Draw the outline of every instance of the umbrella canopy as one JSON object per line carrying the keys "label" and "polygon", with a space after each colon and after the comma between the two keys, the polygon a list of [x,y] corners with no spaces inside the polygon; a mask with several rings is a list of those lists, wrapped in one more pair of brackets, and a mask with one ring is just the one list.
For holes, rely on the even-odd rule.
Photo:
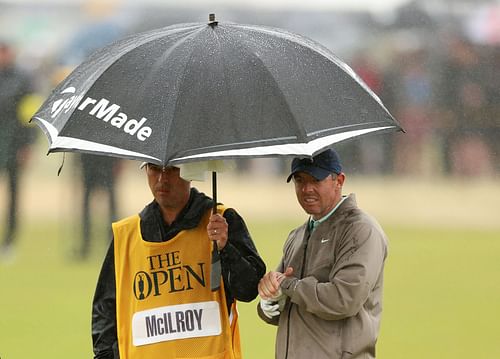
{"label": "umbrella canopy", "polygon": [[334,143],[369,133],[402,129],[379,99],[348,66],[320,44],[296,34],[274,28],[218,22],[213,19],[208,23],[180,24],[135,35],[116,42],[94,53],[57,86],[33,118],[48,136],[50,144],[49,152],[72,151],[95,153],[146,161],[164,165],[172,165],[184,162],[245,157],[290,156],[311,156]]}

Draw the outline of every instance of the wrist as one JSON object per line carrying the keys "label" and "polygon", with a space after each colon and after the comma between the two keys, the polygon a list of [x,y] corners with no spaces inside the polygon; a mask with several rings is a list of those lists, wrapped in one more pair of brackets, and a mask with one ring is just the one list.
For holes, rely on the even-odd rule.
{"label": "wrist", "polygon": [[272,301],[277,301],[281,299],[281,298],[286,295],[282,292],[281,288],[279,288],[277,292],[270,298],[268,299]]}
{"label": "wrist", "polygon": [[301,281],[297,278],[293,277],[287,277],[280,283],[280,288],[285,295],[291,296],[296,289],[300,282]]}

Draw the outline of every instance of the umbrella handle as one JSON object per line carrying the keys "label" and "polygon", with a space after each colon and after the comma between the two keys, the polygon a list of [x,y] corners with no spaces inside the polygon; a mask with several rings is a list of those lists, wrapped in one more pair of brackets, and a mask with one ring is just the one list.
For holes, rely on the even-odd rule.
{"label": "umbrella handle", "polygon": [[214,171],[212,173],[212,193],[213,203],[214,201],[212,212],[213,214],[217,213],[217,173],[218,172]]}

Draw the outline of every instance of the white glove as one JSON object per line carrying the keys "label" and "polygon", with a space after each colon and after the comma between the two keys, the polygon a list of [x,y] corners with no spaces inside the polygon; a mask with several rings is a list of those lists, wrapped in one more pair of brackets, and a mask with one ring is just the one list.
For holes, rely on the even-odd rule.
{"label": "white glove", "polygon": [[267,317],[271,319],[276,316],[280,314],[280,313],[283,309],[286,301],[286,295],[279,293],[281,294],[271,299],[270,300],[261,298],[260,300],[260,304],[262,311]]}
{"label": "white glove", "polygon": [[262,311],[267,318],[271,319],[280,314],[278,302],[264,299],[260,298],[260,304]]}

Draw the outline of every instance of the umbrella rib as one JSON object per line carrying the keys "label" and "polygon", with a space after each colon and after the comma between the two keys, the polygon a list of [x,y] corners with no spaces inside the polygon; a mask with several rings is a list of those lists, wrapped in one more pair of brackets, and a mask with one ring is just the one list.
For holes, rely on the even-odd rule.
{"label": "umbrella rib", "polygon": [[240,24],[234,24],[234,28],[240,28],[244,30],[249,30],[270,35],[279,36],[297,45],[318,53],[334,63],[350,77],[354,79],[361,87],[365,91],[376,101],[378,105],[386,111],[393,121],[397,122],[392,116],[383,103],[377,94],[372,91],[372,90],[347,63],[344,62],[327,48],[321,44],[317,43],[306,37],[286,31],[286,30],[263,26],[248,25]]}
{"label": "umbrella rib", "polygon": [[315,131],[308,133],[308,136],[315,136],[320,134],[329,133],[333,133],[345,130],[346,129],[353,129],[357,127],[361,127],[363,128],[367,127],[369,128],[374,126],[375,125],[379,124],[383,126],[387,124],[381,121],[372,121],[370,122],[366,122],[358,124],[351,124],[342,126],[338,126],[333,128],[323,129]]}
{"label": "umbrella rib", "polygon": [[[140,47],[165,35],[165,32],[157,32],[154,30],[143,33],[139,39],[138,39],[137,35],[131,35],[123,39],[105,46],[89,56],[89,59],[94,59],[94,61],[86,60],[72,72],[67,78],[74,80],[73,74],[78,71],[82,74],[87,74],[90,67],[104,55],[114,52],[114,54],[101,63],[100,61],[100,66],[83,80],[82,83],[81,95],[83,99],[88,92],[93,88],[96,82],[95,80],[105,73],[112,66],[124,56],[124,55],[136,50]],[[184,24],[187,25],[173,29],[180,33],[180,31],[199,28],[200,24],[195,23],[191,24]],[[68,86],[67,81],[62,81],[53,91],[54,94],[62,91],[59,90]],[[70,115],[75,111],[79,104],[78,105],[70,109]],[[171,27],[165,27],[167,33],[173,30]],[[88,83],[90,85],[86,88]]]}
{"label": "umbrella rib", "polygon": [[[280,29],[270,27],[250,25],[244,25],[234,24],[235,27],[239,27],[243,29],[252,30],[257,32],[279,36],[290,41],[299,46],[306,47],[312,51],[320,53],[323,56],[333,62],[341,69],[358,82],[359,85],[367,92],[385,109],[385,107],[379,97],[364,82],[354,70],[346,63],[341,60],[326,47],[318,43],[314,42],[309,38]],[[301,42],[296,41],[300,38]]]}
{"label": "umbrella rib", "polygon": [[[92,75],[96,76],[100,76],[125,55],[131,52],[136,50],[142,46],[151,42],[166,35],[162,32],[155,32],[153,29],[152,31],[144,33],[140,39],[140,40],[137,39],[137,35],[132,35],[124,39],[117,43],[114,43],[108,46],[101,49],[102,53],[105,54],[113,47],[118,46],[119,43],[123,48],[118,50],[115,55],[110,58],[106,65],[98,68],[102,71],[97,71]],[[177,30],[181,31],[183,29],[188,29],[192,26],[186,26]],[[193,23],[193,28],[199,27],[199,25],[195,26]],[[94,77],[90,76],[88,80],[90,80]],[[86,92],[93,87],[91,85]],[[129,46],[129,44],[133,44],[135,46]],[[91,82],[94,84],[94,81]]]}
{"label": "umbrella rib", "polygon": [[[279,92],[281,96],[280,96],[284,103],[285,103],[289,113],[294,117],[295,117],[294,113],[281,88],[278,82],[275,77],[269,70],[262,59],[253,52],[250,49],[245,43],[240,44],[246,49],[247,53],[251,56],[257,61],[263,65],[262,67],[270,76],[276,86],[275,87]],[[297,133],[301,135],[297,136],[292,137],[297,140],[306,140],[307,136],[307,133],[303,127],[298,125],[297,120],[292,123],[295,127],[297,131]]]}
{"label": "umbrella rib", "polygon": [[[193,54],[195,50],[195,48],[193,47],[187,61],[185,61],[182,73],[179,77],[179,82],[177,83],[182,84],[184,79],[186,75],[186,70],[188,65],[193,57]],[[173,107],[172,114],[176,114],[175,113],[179,104],[180,91],[177,91],[176,95],[175,104]],[[172,116],[172,120],[171,122],[165,121],[166,123],[166,133],[170,133],[170,127],[173,126],[173,123],[175,119],[175,116]],[[165,146],[165,150],[164,154],[163,159],[167,159],[168,151],[168,146]],[[197,34],[193,34],[193,36],[199,34],[203,29],[204,31],[205,27],[200,27],[199,31],[197,31]],[[182,42],[186,41],[186,39],[182,39]],[[167,140],[166,142],[167,144],[171,141]],[[168,160],[164,161],[168,163]]]}
{"label": "umbrella rib", "polygon": [[[182,37],[170,46],[164,51],[162,55],[159,59],[161,61],[156,61],[155,67],[154,65],[149,72],[149,76],[147,78],[146,83],[149,79],[153,78],[158,71],[158,69],[162,69],[161,67],[172,54],[174,50],[187,41],[192,37],[196,36],[196,34],[203,30],[203,26],[198,28],[195,28],[191,35]],[[184,74],[188,61],[184,66],[183,74]],[[191,55],[190,57],[189,59],[191,59]]]}
{"label": "umbrella rib", "polygon": [[[229,82],[226,80],[230,77],[228,76],[227,75],[227,65],[226,67],[227,62],[225,60],[224,56],[220,56],[223,66],[222,64],[223,70],[223,79],[224,87],[226,94],[226,98],[228,99],[232,98],[228,95],[230,94]],[[216,40],[218,48],[219,48],[219,54],[222,55],[222,53],[221,49],[222,49],[219,37],[216,31],[213,31],[214,36]],[[229,106],[229,108],[231,112],[231,118],[234,118],[233,106]]]}

